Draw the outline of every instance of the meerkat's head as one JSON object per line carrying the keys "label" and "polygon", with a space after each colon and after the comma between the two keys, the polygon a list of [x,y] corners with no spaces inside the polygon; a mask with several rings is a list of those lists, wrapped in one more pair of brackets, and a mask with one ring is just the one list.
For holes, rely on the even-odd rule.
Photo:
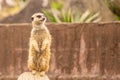
{"label": "meerkat's head", "polygon": [[32,25],[35,27],[37,27],[41,25],[44,25],[46,21],[46,18],[43,13],[37,13],[33,14],[31,18],[32,22]]}

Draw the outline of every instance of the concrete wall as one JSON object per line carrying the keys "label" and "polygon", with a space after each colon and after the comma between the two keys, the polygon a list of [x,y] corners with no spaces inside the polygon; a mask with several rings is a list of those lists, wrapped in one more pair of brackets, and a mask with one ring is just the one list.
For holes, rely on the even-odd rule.
{"label": "concrete wall", "polygon": [[[78,24],[80,23],[72,24],[47,24],[52,36],[52,44],[51,49],[52,52],[50,66],[49,72],[47,73],[51,79],[52,80],[120,80],[120,24],[119,22],[116,22],[112,23],[88,23]],[[26,66],[27,63],[28,47],[30,32],[31,28],[32,28],[30,24],[1,24],[0,27],[0,80],[16,80],[17,76],[23,72],[28,70]]]}

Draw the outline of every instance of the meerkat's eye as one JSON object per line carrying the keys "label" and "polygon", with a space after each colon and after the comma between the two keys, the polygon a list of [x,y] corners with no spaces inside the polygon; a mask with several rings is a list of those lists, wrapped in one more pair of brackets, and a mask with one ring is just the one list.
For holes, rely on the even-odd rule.
{"label": "meerkat's eye", "polygon": [[41,15],[37,15],[37,18],[41,18],[42,16]]}

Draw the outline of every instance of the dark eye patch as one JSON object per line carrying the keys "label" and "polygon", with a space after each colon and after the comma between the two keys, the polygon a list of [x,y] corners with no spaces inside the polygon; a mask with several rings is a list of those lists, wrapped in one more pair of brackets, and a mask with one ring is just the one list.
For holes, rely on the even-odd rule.
{"label": "dark eye patch", "polygon": [[41,18],[42,16],[41,15],[37,15],[37,18]]}
{"label": "dark eye patch", "polygon": [[32,16],[31,18],[32,22],[34,19]]}

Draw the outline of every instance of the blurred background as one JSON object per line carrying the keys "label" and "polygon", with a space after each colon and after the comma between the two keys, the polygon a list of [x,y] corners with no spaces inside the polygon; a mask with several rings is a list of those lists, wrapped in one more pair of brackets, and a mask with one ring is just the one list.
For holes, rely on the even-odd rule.
{"label": "blurred background", "polygon": [[[27,66],[27,60],[29,44],[29,40],[31,28],[31,24],[21,24],[24,23],[31,23],[31,15],[32,15],[37,12],[41,12],[44,13],[47,18],[47,22],[58,23],[79,23],[77,24],[46,24],[51,33],[52,37],[52,43],[51,50],[52,54],[51,57],[50,68],[48,72],[49,75],[51,80],[120,80],[120,26],[120,21],[119,23],[120,17],[120,0],[0,0],[0,80],[16,80],[19,74],[20,74],[25,71],[28,71]],[[99,22],[108,22],[106,23],[100,23],[99,25]],[[84,24],[78,24],[80,23],[86,23]],[[118,21],[119,22],[114,22],[114,21]],[[18,23],[19,24],[14,24],[14,23]],[[93,23],[97,23],[98,24],[93,24]]]}
{"label": "blurred background", "polygon": [[77,22],[98,22],[119,21],[120,19],[120,0],[0,0],[0,23],[30,23],[31,15],[36,12],[43,12],[46,16],[48,20],[48,22],[53,22],[57,23],[66,22],[70,23]]}

